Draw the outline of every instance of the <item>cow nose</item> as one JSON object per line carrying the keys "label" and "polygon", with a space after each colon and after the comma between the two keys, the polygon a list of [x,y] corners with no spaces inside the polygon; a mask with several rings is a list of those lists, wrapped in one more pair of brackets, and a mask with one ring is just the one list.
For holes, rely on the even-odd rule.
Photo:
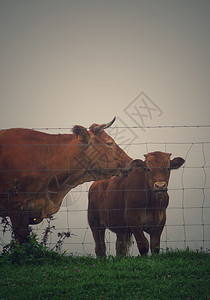
{"label": "cow nose", "polygon": [[155,182],[154,185],[154,191],[157,192],[161,191],[162,192],[166,192],[167,190],[167,183],[163,181],[161,182]]}
{"label": "cow nose", "polygon": [[131,170],[131,167],[130,169],[126,169],[122,170],[121,171],[119,175],[119,177],[123,178],[128,176],[128,175]]}

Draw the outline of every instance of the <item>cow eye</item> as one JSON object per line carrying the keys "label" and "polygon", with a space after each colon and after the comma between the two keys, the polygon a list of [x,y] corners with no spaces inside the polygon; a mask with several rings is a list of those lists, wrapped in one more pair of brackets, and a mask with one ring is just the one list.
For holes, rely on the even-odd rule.
{"label": "cow eye", "polygon": [[145,168],[146,172],[150,172],[151,170],[149,168]]}
{"label": "cow eye", "polygon": [[107,145],[111,147],[112,145],[113,147],[113,143],[111,142],[107,142]]}

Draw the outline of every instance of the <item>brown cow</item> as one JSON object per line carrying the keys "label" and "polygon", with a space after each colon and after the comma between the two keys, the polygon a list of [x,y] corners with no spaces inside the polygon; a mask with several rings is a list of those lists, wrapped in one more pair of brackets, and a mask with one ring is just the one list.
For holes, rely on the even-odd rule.
{"label": "brown cow", "polygon": [[100,125],[93,124],[88,132],[84,127],[76,125],[73,129],[73,134],[50,134],[28,129],[10,129],[0,131],[0,217],[10,216],[16,240],[20,243],[27,242],[29,231],[29,224],[37,224],[41,222],[43,218],[47,218],[58,211],[65,195],[73,188],[82,183],[94,180],[109,178],[113,175],[120,176],[126,176],[130,170],[132,159],[128,156],[125,153],[103,129],[108,128],[114,122],[115,118],[109,123]]}
{"label": "brown cow", "polygon": [[169,197],[167,192],[170,170],[179,168],[184,163],[184,159],[180,157],[170,160],[171,154],[156,151],[145,155],[145,161],[139,160],[135,160],[135,165],[133,169],[129,174],[127,178],[121,178],[113,177],[108,180],[97,181],[92,184],[89,191],[88,220],[95,243],[95,252],[98,257],[104,257],[106,249],[104,240],[105,232],[107,228],[117,234],[116,249],[116,254],[121,256],[127,254],[130,239],[133,233],[137,244],[138,248],[141,255],[147,254],[149,249],[149,244],[143,232],[144,231],[150,235],[150,246],[151,252],[159,253],[160,241],[160,237],[166,221],[166,210],[169,201]]}

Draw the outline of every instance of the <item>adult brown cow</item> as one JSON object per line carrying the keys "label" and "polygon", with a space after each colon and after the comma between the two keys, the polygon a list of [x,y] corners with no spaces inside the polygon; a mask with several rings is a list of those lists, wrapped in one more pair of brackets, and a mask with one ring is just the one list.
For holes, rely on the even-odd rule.
{"label": "adult brown cow", "polygon": [[136,160],[134,168],[129,174],[127,178],[121,178],[113,177],[108,180],[97,181],[92,184],[89,191],[88,220],[95,243],[95,252],[98,257],[105,256],[106,247],[104,239],[105,235],[105,231],[107,228],[117,234],[116,249],[116,255],[126,255],[130,239],[133,233],[139,250],[141,255],[147,254],[149,249],[149,244],[144,234],[144,231],[150,235],[150,246],[151,252],[159,253],[160,237],[166,221],[166,210],[169,200],[169,196],[167,192],[170,170],[179,168],[184,163],[184,159],[180,157],[170,160],[170,154],[157,151],[145,155],[145,161],[140,160]]}
{"label": "adult brown cow", "polygon": [[29,224],[37,224],[58,211],[65,195],[73,188],[82,183],[94,180],[109,178],[113,175],[118,176],[126,176],[130,169],[132,160],[114,141],[110,136],[105,133],[104,129],[110,127],[116,118],[114,118],[110,123],[101,125],[93,124],[88,132],[84,127],[77,125],[73,127],[73,134],[50,134],[28,129],[10,129],[0,131],[0,217],[10,216],[16,240],[20,243],[27,242],[29,231]]}

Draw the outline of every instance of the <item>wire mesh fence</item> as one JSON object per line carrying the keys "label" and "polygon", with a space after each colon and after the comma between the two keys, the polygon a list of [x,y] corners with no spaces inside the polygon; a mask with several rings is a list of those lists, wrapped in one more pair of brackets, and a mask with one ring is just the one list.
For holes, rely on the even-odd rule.
{"label": "wire mesh fence", "polygon": [[[161,236],[161,249],[165,250],[172,248],[184,249],[187,247],[194,250],[210,250],[210,156],[209,125],[175,126],[145,126],[146,134],[143,135],[139,132],[143,129],[137,126],[130,127],[121,125],[109,129],[108,133],[113,137],[118,145],[123,149],[133,158],[139,158],[143,159],[143,154],[158,150],[165,152],[172,153],[172,156],[182,156],[185,160],[185,165],[172,173],[170,177],[168,191],[170,199],[168,207],[166,211],[167,218],[165,226]],[[75,254],[84,255],[94,254],[95,245],[87,219],[88,191],[91,183],[83,183],[70,191],[65,197],[59,210],[51,219],[44,219],[41,223],[31,226],[33,231],[38,237],[40,241],[44,239],[47,231],[47,237],[46,244],[53,249],[59,240],[62,247],[62,251]],[[107,251],[107,255],[115,255],[115,243],[116,237],[114,233],[107,229],[105,236]],[[0,231],[0,246],[1,248],[10,241],[12,232],[9,226],[3,222]],[[71,128],[42,128],[41,130],[47,132],[69,132]],[[138,255],[138,250],[134,238],[129,251],[130,255]],[[0,176],[4,176],[4,172],[1,172]],[[149,240],[149,235],[145,233],[146,236]],[[34,159],[31,156],[29,162]],[[42,170],[44,173],[48,170]]]}

